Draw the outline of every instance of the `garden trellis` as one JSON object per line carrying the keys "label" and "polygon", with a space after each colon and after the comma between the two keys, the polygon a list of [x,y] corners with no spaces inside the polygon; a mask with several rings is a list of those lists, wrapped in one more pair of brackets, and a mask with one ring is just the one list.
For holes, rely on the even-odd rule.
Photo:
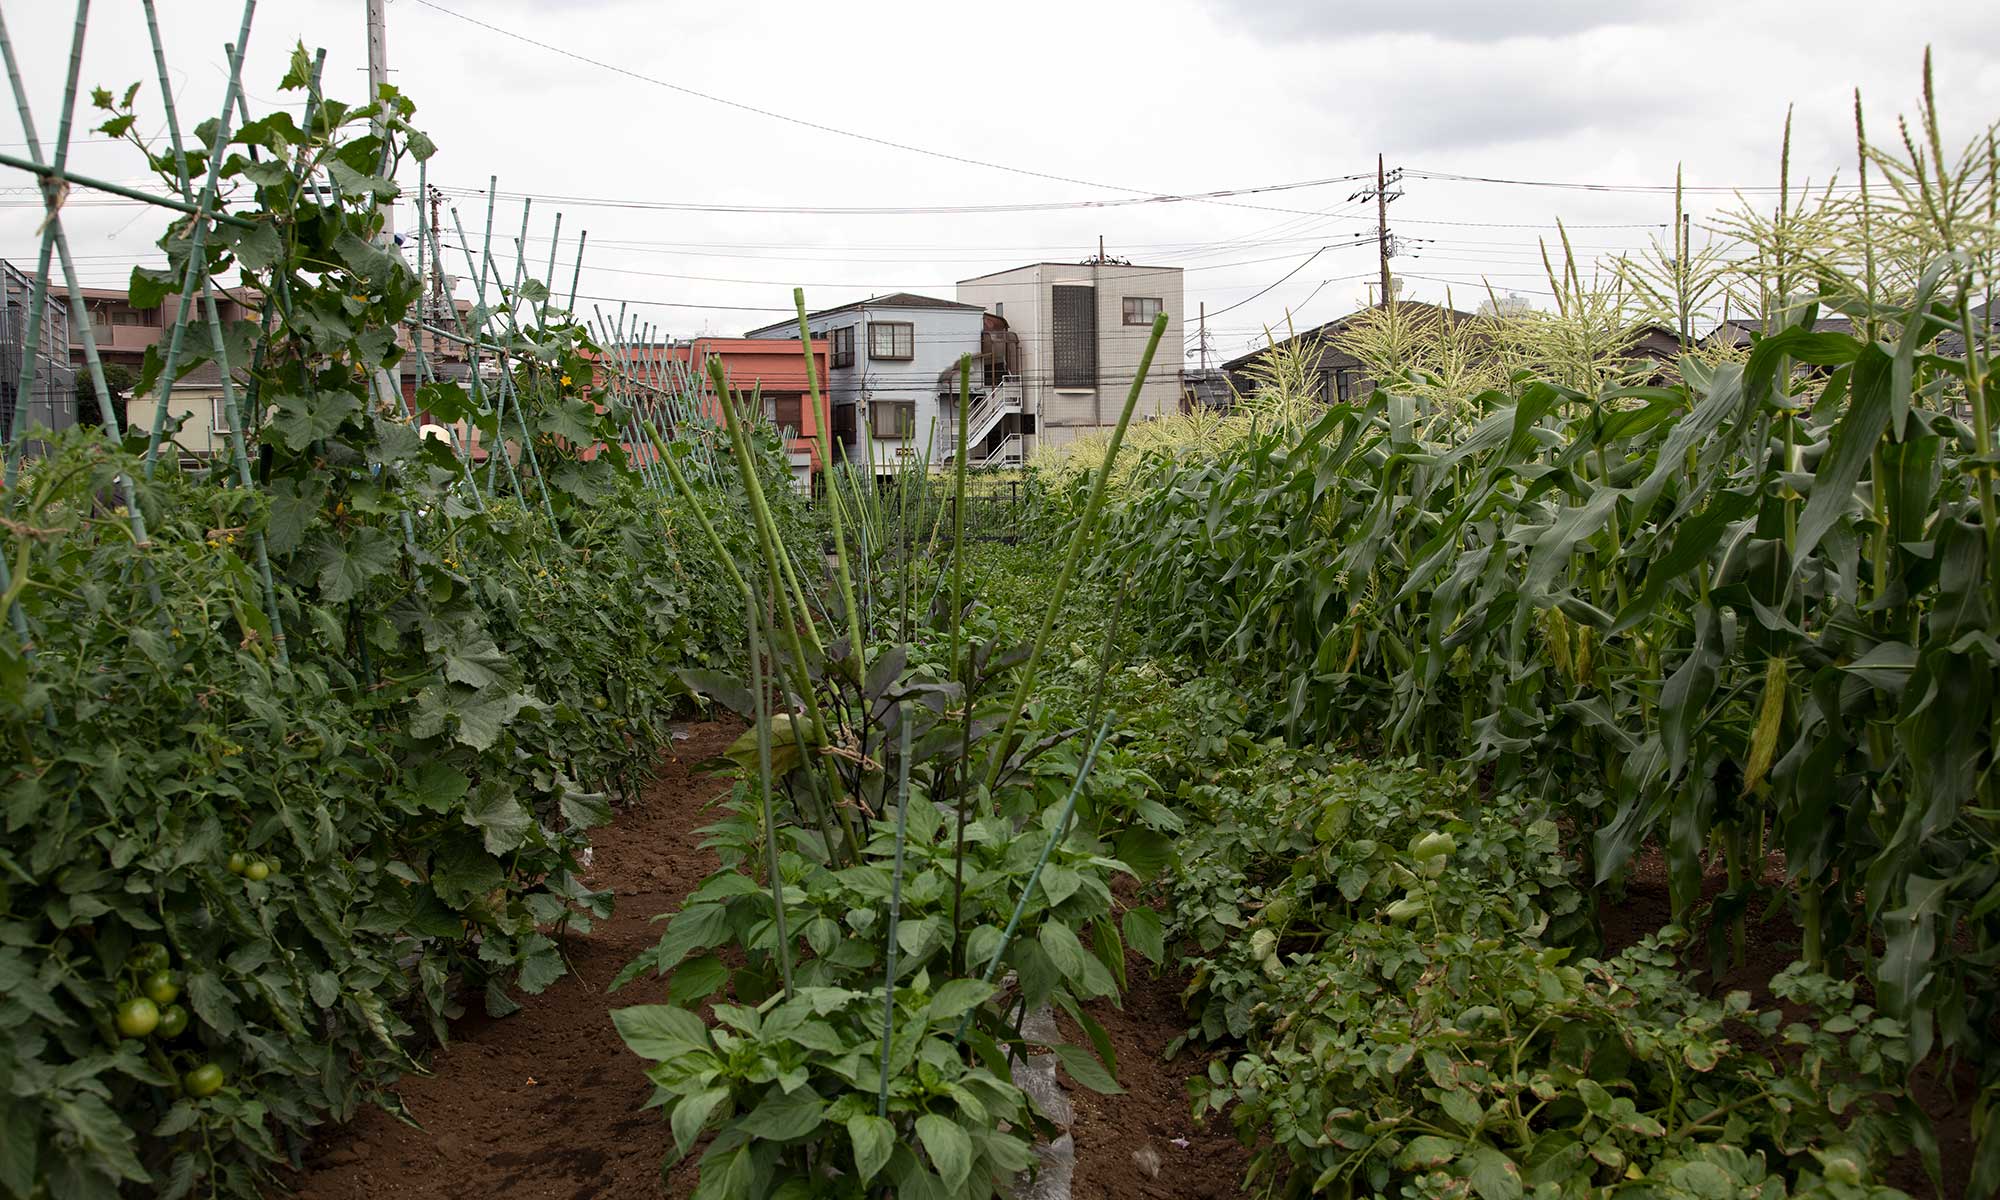
{"label": "garden trellis", "polygon": [[[214,122],[205,179],[191,180],[155,5],[143,0],[178,193],[158,194],[68,170],[67,160],[78,109],[80,72],[89,18],[89,0],[79,0],[55,139],[45,156],[5,22],[0,20],[0,38],[28,155],[0,155],[0,164],[33,175],[41,191],[45,217],[40,233],[40,255],[29,298],[18,394],[30,395],[44,369],[38,351],[58,262],[72,326],[79,331],[87,371],[99,395],[105,394],[102,365],[62,223],[62,205],[74,186],[98,190],[187,215],[191,251],[179,282],[177,312],[162,337],[165,347],[145,453],[148,478],[160,456],[186,339],[205,325],[229,416],[229,458],[238,486],[251,485],[243,418],[260,419],[256,394],[238,395],[237,367],[224,343],[215,294],[222,286],[207,268],[201,250],[216,227],[251,228],[245,217],[229,212],[217,186],[234,119],[250,120],[239,78],[256,2],[245,3],[238,40],[230,46],[223,109]],[[532,201],[524,202],[510,283],[501,284],[502,260],[492,252],[497,177],[489,181],[485,222],[476,259],[455,206],[450,208],[455,234],[478,299],[468,316],[447,303],[453,327],[445,328],[416,313],[405,324],[420,383],[438,382],[431,347],[449,343],[467,355],[475,411],[462,432],[457,422],[446,426],[448,439],[464,468],[464,494],[478,506],[493,492],[506,450],[510,401],[517,429],[525,436],[514,376],[528,331],[521,324],[521,308],[532,309],[534,331],[545,327],[552,311],[553,283],[526,275]],[[593,328],[606,353],[600,364],[610,398],[624,402],[634,415],[622,432],[637,446],[639,413],[655,416],[666,430],[704,421],[698,377],[685,366],[638,353],[627,343],[623,305],[615,329],[600,321]],[[443,232],[428,220],[427,162],[420,162],[414,269],[420,286],[451,278],[445,267]],[[515,441],[550,522],[554,522],[534,437]],[[265,329],[294,319],[285,288],[258,298]],[[25,427],[17,409],[4,430],[9,481],[18,473]],[[573,311],[588,231],[577,238],[565,313]],[[320,99],[318,79],[323,53],[313,62],[303,121],[310,128]],[[124,479],[125,500],[137,542],[146,542],[143,518]],[[554,276],[562,219],[556,214],[547,275]],[[266,552],[258,550],[271,616],[276,621]],[[473,425],[495,429],[491,447],[476,446]],[[106,414],[105,433],[116,443],[124,434],[114,414]],[[335,186],[297,175],[295,192]],[[476,452],[487,449],[484,484],[472,467]],[[418,416],[399,391],[394,401],[409,422]],[[657,330],[634,321],[633,336],[649,340]],[[666,480],[649,466],[641,473],[662,491]],[[497,388],[486,396],[489,364]],[[497,290],[489,301],[489,277]]]}
{"label": "garden trellis", "polygon": [[[73,172],[89,5],[77,5],[53,139],[42,138],[4,17],[0,37],[26,150],[0,162],[37,180],[42,218],[36,275],[9,275],[9,311],[23,344],[6,383],[33,396],[69,381],[47,369],[76,349],[97,396],[110,392],[63,217],[74,188],[143,202],[167,220],[167,268],[134,270],[129,303],[142,311],[178,303],[144,361],[135,395],[156,407],[128,429],[117,406],[102,403],[103,428],[31,431],[25,404],[6,420],[0,709],[12,755],[0,789],[0,1023],[19,1034],[2,1045],[0,1194],[94,1195],[124,1182],[167,1197],[200,1188],[247,1196],[330,1114],[338,1120],[407,1065],[421,1025],[440,1040],[468,995],[501,1015],[566,971],[555,937],[609,913],[609,897],[583,882],[585,836],[656,759],[685,691],[669,671],[631,673],[632,661],[711,666],[734,645],[733,599],[671,504],[658,453],[679,457],[714,506],[727,512],[690,374],[594,340],[572,312],[584,238],[567,267],[570,305],[524,263],[529,211],[513,258],[451,238],[420,202],[415,232],[400,248],[383,230],[399,167],[427,200],[430,141],[409,122],[415,107],[389,87],[357,107],[323,93],[323,57],[295,48],[279,87],[298,103],[257,116],[240,82],[254,8],[245,5],[219,110],[189,133],[169,92],[156,145],[132,137],[142,87],[87,93],[100,133],[129,144],[162,183],[154,191]],[[216,377],[216,453],[186,464],[171,422],[201,367]],[[172,79],[157,13],[147,4],[152,88]],[[445,302],[447,251],[465,258],[472,303]],[[778,474],[776,438],[757,430],[753,457]],[[657,450],[632,444],[642,422],[674,431]]]}

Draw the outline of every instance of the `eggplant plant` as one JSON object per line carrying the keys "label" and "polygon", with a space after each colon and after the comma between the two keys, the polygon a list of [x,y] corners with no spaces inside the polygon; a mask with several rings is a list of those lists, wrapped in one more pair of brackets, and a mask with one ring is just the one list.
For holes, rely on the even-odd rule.
{"label": "eggplant plant", "polygon": [[[665,975],[667,1002],[617,1011],[627,1045],[658,1064],[649,1070],[683,1156],[711,1128],[698,1195],[992,1195],[1034,1162],[1027,1138],[1048,1124],[1009,1083],[1008,1057],[1024,1048],[1024,1015],[1051,1003],[1072,1014],[1093,1046],[1050,1046],[1081,1084],[1115,1092],[1111,1042],[1083,1004],[1119,994],[1125,951],[1109,881],[1126,867],[1102,847],[1096,827],[1073,819],[1090,784],[1093,749],[1068,773],[1037,772],[1037,761],[1080,736],[1080,727],[1037,723],[1025,705],[1051,634],[1048,616],[1026,647],[972,634],[965,583],[965,420],[970,392],[968,359],[961,362],[958,447],[948,504],[914,475],[884,492],[834,479],[822,501],[833,559],[815,582],[779,528],[749,452],[750,422],[718,363],[711,366],[711,391],[731,442],[757,552],[738,563],[679,459],[686,451],[660,442],[663,464],[740,592],[750,648],[746,673],[682,670],[689,691],[736,711],[751,724],[730,752],[742,778],[713,837],[725,862],[612,986]],[[1100,471],[1097,499],[1074,528],[1047,612],[1060,608],[1092,540],[1104,488]],[[1114,456],[1165,323],[1158,320],[1111,442]],[[735,1004],[716,1003],[713,1029],[691,1013],[726,988]],[[835,462],[823,431],[822,463]]]}

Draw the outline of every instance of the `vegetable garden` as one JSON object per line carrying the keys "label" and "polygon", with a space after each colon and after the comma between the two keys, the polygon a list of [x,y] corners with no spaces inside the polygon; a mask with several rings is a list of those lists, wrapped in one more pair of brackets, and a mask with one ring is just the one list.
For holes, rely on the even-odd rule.
{"label": "vegetable garden", "polygon": [[[35,438],[7,429],[0,718],[13,754],[0,794],[0,1194],[21,1198],[314,1193],[310,1157],[482,1011],[500,1022],[550,989],[629,892],[594,887],[591,831],[649,815],[645,781],[691,713],[735,722],[701,844],[715,857],[603,1001],[669,1142],[662,1175],[698,1197],[1013,1196],[1092,1138],[1091,1113],[1124,1104],[1120,998],[1165,981],[1177,995],[1167,1129],[1199,1120],[1240,1137],[1244,1195],[1810,1197],[1989,1196],[2000,1188],[2000,808],[1992,775],[2000,563],[1990,362],[2000,164],[1993,132],[1951,158],[1929,101],[1891,146],[1858,137],[1860,190],[1782,193],[1774,212],[1732,217],[1741,257],[1699,256],[1679,242],[1605,287],[1550,254],[1558,311],[1423,328],[1392,303],[1350,335],[1382,385],[1351,404],[1317,405],[1287,352],[1236,416],[1118,426],[1009,490],[1009,548],[970,535],[963,425],[953,471],[913,465],[885,484],[839,470],[816,503],[799,498],[758,397],[630,357],[628,314],[585,321],[525,264],[527,214],[509,273],[454,226],[477,304],[431,306],[447,243],[431,222],[403,249],[383,235],[382,205],[433,150],[393,87],[355,107],[323,93],[320,60],[298,49],[280,86],[295,105],[253,118],[233,70],[223,112],[181,136],[149,0],[166,144],[138,139],[145,88],[93,93],[104,135],[128,139],[159,181],[168,269],[135,271],[132,301],[180,313],[136,383],[155,419]],[[82,17],[50,155],[14,85],[47,215],[35,303],[81,305],[60,217],[78,105]],[[190,469],[173,461],[167,398],[198,365],[219,368],[231,425],[228,454]],[[1764,319],[1747,352],[1700,343],[1694,323],[1726,294]],[[1685,353],[1663,365],[1624,354],[1642,317],[1679,328]],[[225,323],[215,298],[232,272],[253,315]],[[1102,1097],[1080,1118],[1037,1071]],[[1158,1173],[1118,1195],[1182,1195]],[[85,321],[86,372],[109,394]]]}

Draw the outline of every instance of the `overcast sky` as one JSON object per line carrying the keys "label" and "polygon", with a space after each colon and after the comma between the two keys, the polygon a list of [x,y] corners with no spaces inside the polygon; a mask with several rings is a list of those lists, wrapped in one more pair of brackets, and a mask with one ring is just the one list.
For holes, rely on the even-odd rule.
{"label": "overcast sky", "polygon": [[[1373,209],[1347,181],[1204,202],[978,213],[694,212],[629,207],[633,202],[833,209],[1037,205],[1248,188],[1373,172],[1380,151],[1392,169],[1561,182],[1670,185],[1679,162],[1692,186],[1770,187],[1787,102],[1795,104],[1793,179],[1852,175],[1851,89],[1859,85],[1878,131],[1915,107],[1924,45],[1933,45],[1947,130],[1963,137],[2000,114],[2000,22],[1989,3],[1678,3],[1645,18],[1593,0],[1506,4],[1483,0],[1155,0],[1147,5],[1019,0],[994,6],[887,0],[856,6],[742,0],[696,5],[590,0],[390,0],[391,75],[440,147],[429,169],[478,239],[488,175],[501,184],[495,243],[510,255],[524,194],[534,195],[530,273],[545,274],[553,218],[564,213],[556,283],[566,291],[578,230],[589,230],[578,308],[628,301],[668,334],[737,333],[777,318],[798,283],[815,309],[894,289],[950,296],[956,279],[1040,259],[1077,260],[1097,246],[1138,263],[1185,266],[1187,328],[1205,301],[1215,351],[1236,354],[1267,324],[1318,324],[1366,302],[1374,274]],[[1672,197],[1410,178],[1389,210],[1409,294],[1476,304],[1483,284],[1543,300],[1537,243],[1563,217],[1583,253],[1614,253],[1666,235]],[[293,42],[326,48],[328,93],[360,102],[366,87],[364,0],[264,0],[255,15],[245,79],[253,113],[300,102],[276,89]],[[232,0],[158,0],[183,126],[215,114],[241,12]],[[117,285],[136,261],[158,262],[159,212],[78,192],[64,215],[86,281]],[[142,130],[163,130],[144,22],[132,0],[98,0],[83,61],[83,87],[141,81]],[[53,135],[72,16],[61,0],[6,0],[6,18],[44,141]],[[39,211],[24,177],[0,167],[0,256],[32,270]],[[80,131],[71,164],[85,173],[138,182],[133,151]],[[1698,194],[1696,221],[1731,197]],[[0,144],[19,155],[23,135],[12,124]],[[662,84],[768,111],[761,115]]]}

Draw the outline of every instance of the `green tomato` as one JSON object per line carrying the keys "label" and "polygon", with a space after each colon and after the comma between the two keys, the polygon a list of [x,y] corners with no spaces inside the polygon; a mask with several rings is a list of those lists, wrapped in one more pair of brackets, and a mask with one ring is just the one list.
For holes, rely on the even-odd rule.
{"label": "green tomato", "polygon": [[177,1038],[186,1028],[189,1022],[189,1014],[186,1008],[174,1003],[162,1012],[156,1033],[163,1039]]}
{"label": "green tomato", "polygon": [[156,1005],[168,1005],[173,1003],[181,992],[173,972],[161,970],[148,975],[142,986],[145,993]]}
{"label": "green tomato", "polygon": [[266,879],[270,873],[270,867],[261,860],[253,860],[246,866],[245,877],[254,882],[260,882]]}
{"label": "green tomato", "polygon": [[170,964],[169,951],[158,942],[148,942],[135,947],[128,960],[129,965],[143,976],[166,969]]}
{"label": "green tomato", "polygon": [[238,851],[230,854],[227,861],[227,868],[232,874],[241,875],[245,874],[250,860],[243,852]]}
{"label": "green tomato", "polygon": [[594,696],[592,700],[593,706],[600,711],[608,708],[608,703],[605,697],[601,696]]}
{"label": "green tomato", "polygon": [[222,1088],[224,1081],[224,1074],[220,1067],[212,1063],[205,1063],[189,1071],[182,1080],[188,1093],[194,1097],[201,1098],[212,1096]]}
{"label": "green tomato", "polygon": [[160,1011],[152,1000],[136,996],[120,1005],[116,1014],[116,1025],[124,1036],[138,1038],[151,1034],[160,1023]]}

